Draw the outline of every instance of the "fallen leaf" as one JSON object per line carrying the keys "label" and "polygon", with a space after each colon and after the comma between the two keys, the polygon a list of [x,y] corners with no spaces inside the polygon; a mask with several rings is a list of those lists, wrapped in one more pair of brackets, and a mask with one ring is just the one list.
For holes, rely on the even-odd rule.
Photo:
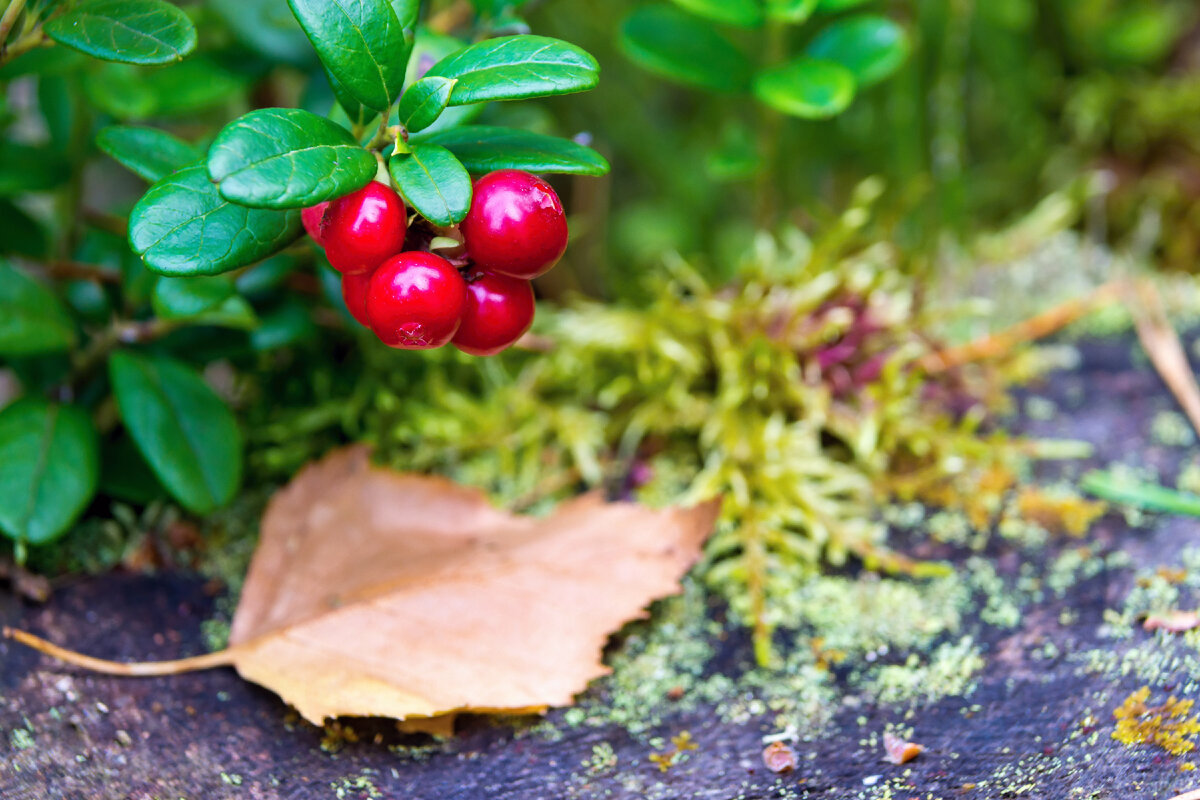
{"label": "fallen leaf", "polygon": [[1192,611],[1173,610],[1169,612],[1149,614],[1143,623],[1143,628],[1148,631],[1160,629],[1173,633],[1180,633],[1200,627],[1200,613]]}
{"label": "fallen leaf", "polygon": [[463,711],[529,713],[568,703],[591,680],[608,673],[600,657],[609,635],[627,621],[643,616],[650,601],[678,590],[680,578],[696,559],[718,513],[719,500],[688,509],[653,510],[631,503],[607,503],[595,494],[577,498],[543,519],[516,515],[492,507],[482,493],[442,479],[402,474],[370,465],[364,446],[339,450],[305,469],[271,500],[233,624],[229,650],[174,662],[121,664],[80,656],[21,632],[5,632],[47,653],[99,671],[131,675],[171,674],[193,668],[233,665],[244,678],[273,690],[314,724],[340,716],[382,716],[445,727],[439,716]]}
{"label": "fallen leaf", "polygon": [[794,749],[784,742],[778,741],[766,746],[762,752],[762,758],[767,769],[776,774],[781,774],[789,772],[795,769],[797,765],[797,755]]}
{"label": "fallen leaf", "polygon": [[885,759],[893,764],[903,764],[911,760],[925,750],[924,746],[905,740],[890,732],[884,732],[883,737],[883,745],[885,752]]}

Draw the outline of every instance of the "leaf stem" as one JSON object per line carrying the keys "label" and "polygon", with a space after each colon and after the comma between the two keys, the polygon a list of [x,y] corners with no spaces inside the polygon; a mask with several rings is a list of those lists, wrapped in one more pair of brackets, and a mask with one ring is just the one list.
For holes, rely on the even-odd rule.
{"label": "leaf stem", "polygon": [[8,35],[12,29],[18,17],[23,10],[26,4],[26,0],[10,0],[10,1],[2,17],[0,17],[0,47],[2,47]]}
{"label": "leaf stem", "polygon": [[99,673],[120,676],[139,677],[177,675],[182,673],[233,665],[235,650],[229,648],[219,651],[181,659],[155,662],[141,662],[123,663],[88,656],[59,646],[27,632],[4,627],[2,632],[5,638],[12,639],[37,651],[66,663]]}

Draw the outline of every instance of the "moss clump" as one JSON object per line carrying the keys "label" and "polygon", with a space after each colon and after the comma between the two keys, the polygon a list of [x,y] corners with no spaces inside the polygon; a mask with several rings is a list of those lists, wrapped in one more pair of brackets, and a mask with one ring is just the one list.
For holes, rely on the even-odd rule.
{"label": "moss clump", "polygon": [[488,489],[508,506],[540,509],[585,487],[599,486],[652,503],[693,502],[724,496],[723,514],[700,571],[726,598],[739,619],[753,627],[760,661],[767,662],[779,605],[825,564],[840,564],[853,555],[875,569],[923,572],[928,566],[910,562],[887,548],[879,508],[888,501],[924,501],[961,510],[980,531],[994,522],[1036,446],[983,428],[991,409],[1005,407],[1008,382],[1037,372],[1029,358],[1013,358],[1008,368],[929,368],[939,341],[932,318],[917,303],[919,288],[898,248],[885,243],[857,244],[876,186],[867,185],[852,208],[818,241],[791,229],[778,239],[760,236],[732,285],[711,286],[679,258],[668,260],[668,275],[654,283],[653,302],[639,309],[587,302],[541,316],[534,344],[543,350],[481,362],[439,352],[398,371],[393,355],[369,368],[369,379],[379,384],[363,424],[383,460],[401,469],[438,472]]}

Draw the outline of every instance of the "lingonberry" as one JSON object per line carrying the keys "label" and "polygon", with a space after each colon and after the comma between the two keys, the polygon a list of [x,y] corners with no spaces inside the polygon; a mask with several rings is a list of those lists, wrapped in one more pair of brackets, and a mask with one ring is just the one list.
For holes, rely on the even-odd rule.
{"label": "lingonberry", "polygon": [[475,181],[470,209],[460,228],[465,238],[469,257],[481,269],[518,278],[531,279],[545,272],[555,265],[566,249],[568,233],[564,210],[559,198],[549,184],[533,175],[519,170],[504,169],[490,173]]}
{"label": "lingonberry", "polygon": [[325,212],[331,201],[325,201],[314,206],[303,209],[301,213],[302,224],[308,234],[318,245],[323,246],[323,225]]}
{"label": "lingonberry", "polygon": [[535,304],[532,287],[527,280],[492,273],[482,272],[473,276],[467,283],[468,298],[460,326],[452,341],[457,348],[471,355],[488,356],[496,354],[509,347],[529,329],[534,318]]}
{"label": "lingonberry", "polygon": [[370,272],[343,274],[341,281],[342,294],[348,310],[352,317],[364,326],[371,327],[367,314],[367,297],[369,284],[374,273]]}
{"label": "lingonberry", "polygon": [[334,268],[345,274],[350,274],[370,271],[386,259],[401,251],[407,226],[405,203],[391,187],[373,180],[361,189],[332,201],[325,213],[322,234],[327,257]]}
{"label": "lingonberry", "polygon": [[367,292],[366,312],[370,327],[386,345],[403,349],[431,349],[447,344],[457,331],[467,303],[467,286],[458,271],[444,258],[425,252],[404,252],[385,261],[372,275]]}

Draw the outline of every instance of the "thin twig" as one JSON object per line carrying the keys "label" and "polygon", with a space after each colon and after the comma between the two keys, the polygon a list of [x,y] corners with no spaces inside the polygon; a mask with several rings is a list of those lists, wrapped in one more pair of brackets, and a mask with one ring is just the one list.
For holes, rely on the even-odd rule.
{"label": "thin twig", "polygon": [[188,672],[232,665],[234,661],[234,649],[228,649],[181,659],[156,662],[139,662],[125,663],[96,658],[63,648],[27,632],[3,627],[3,636],[21,643],[37,651],[66,663],[99,673],[121,676],[138,677],[175,675]]}
{"label": "thin twig", "polygon": [[1098,308],[1121,299],[1124,281],[1113,281],[1102,285],[1083,297],[1070,300],[1003,330],[960,346],[928,354],[917,362],[919,368],[930,374],[938,374],[968,363],[1002,357],[1013,351],[1020,344],[1043,338],[1060,330]]}
{"label": "thin twig", "polygon": [[1129,305],[1139,339],[1155,368],[1182,408],[1195,430],[1200,434],[1200,388],[1178,335],[1168,320],[1161,296],[1154,284],[1148,280],[1140,280],[1135,285],[1136,291],[1130,299]]}

